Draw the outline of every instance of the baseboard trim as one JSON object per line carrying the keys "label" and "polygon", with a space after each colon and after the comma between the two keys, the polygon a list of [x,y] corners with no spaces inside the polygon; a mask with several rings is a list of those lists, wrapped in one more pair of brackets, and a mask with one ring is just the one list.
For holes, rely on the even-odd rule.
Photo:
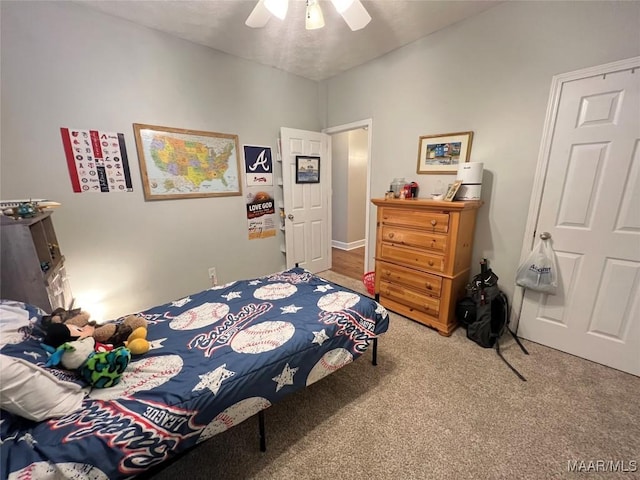
{"label": "baseboard trim", "polygon": [[365,246],[365,239],[364,239],[353,242],[345,243],[346,242],[341,242],[336,240],[332,240],[332,247],[343,250],[351,250]]}

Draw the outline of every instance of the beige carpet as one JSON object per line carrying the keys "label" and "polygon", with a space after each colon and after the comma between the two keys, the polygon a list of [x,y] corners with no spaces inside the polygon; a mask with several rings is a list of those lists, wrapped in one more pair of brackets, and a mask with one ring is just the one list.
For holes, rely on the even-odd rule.
{"label": "beige carpet", "polygon": [[[370,353],[313,385],[266,410],[267,452],[259,452],[257,416],[205,442],[152,478],[162,479],[343,479],[350,478],[393,479],[478,479],[617,478],[613,474],[598,473],[580,474],[568,472],[568,462],[624,461],[627,468],[632,460],[638,462],[638,473],[619,474],[620,478],[640,477],[640,378],[574,357],[530,342],[524,342],[531,355],[525,357],[512,339],[503,338],[505,356],[529,381],[521,382],[492,350],[483,349],[466,339],[464,330],[458,328],[450,338],[392,313],[389,331],[379,339],[378,366],[372,366]],[[321,276],[364,293],[361,282],[328,271]]]}

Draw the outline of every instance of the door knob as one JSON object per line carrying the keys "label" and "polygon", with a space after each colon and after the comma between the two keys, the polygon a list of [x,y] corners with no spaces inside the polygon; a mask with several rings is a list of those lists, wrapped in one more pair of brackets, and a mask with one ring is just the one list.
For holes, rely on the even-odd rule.
{"label": "door knob", "polygon": [[540,237],[541,240],[547,240],[551,238],[551,234],[548,232],[542,232],[539,237]]}
{"label": "door knob", "polygon": [[294,220],[294,216],[292,214],[288,214],[287,217],[289,220]]}

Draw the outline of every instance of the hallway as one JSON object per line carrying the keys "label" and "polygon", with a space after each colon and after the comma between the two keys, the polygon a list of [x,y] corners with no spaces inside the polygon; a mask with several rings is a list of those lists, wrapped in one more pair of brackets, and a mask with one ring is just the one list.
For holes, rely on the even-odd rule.
{"label": "hallway", "polygon": [[331,270],[335,272],[361,281],[364,273],[364,260],[365,246],[350,250],[344,250],[336,248],[332,248],[332,266]]}

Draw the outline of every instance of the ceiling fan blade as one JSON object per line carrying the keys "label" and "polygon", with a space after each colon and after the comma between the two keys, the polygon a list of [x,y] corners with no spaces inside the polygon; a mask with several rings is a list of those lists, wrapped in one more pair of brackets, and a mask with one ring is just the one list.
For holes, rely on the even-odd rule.
{"label": "ceiling fan blade", "polygon": [[258,2],[244,23],[251,28],[261,28],[265,26],[271,17],[269,10],[264,6],[264,0],[259,0]]}
{"label": "ceiling fan blade", "polygon": [[359,30],[363,28],[371,21],[371,17],[365,8],[359,0],[354,0],[350,2],[347,0],[332,0],[332,2],[340,14],[351,29],[353,31]]}

